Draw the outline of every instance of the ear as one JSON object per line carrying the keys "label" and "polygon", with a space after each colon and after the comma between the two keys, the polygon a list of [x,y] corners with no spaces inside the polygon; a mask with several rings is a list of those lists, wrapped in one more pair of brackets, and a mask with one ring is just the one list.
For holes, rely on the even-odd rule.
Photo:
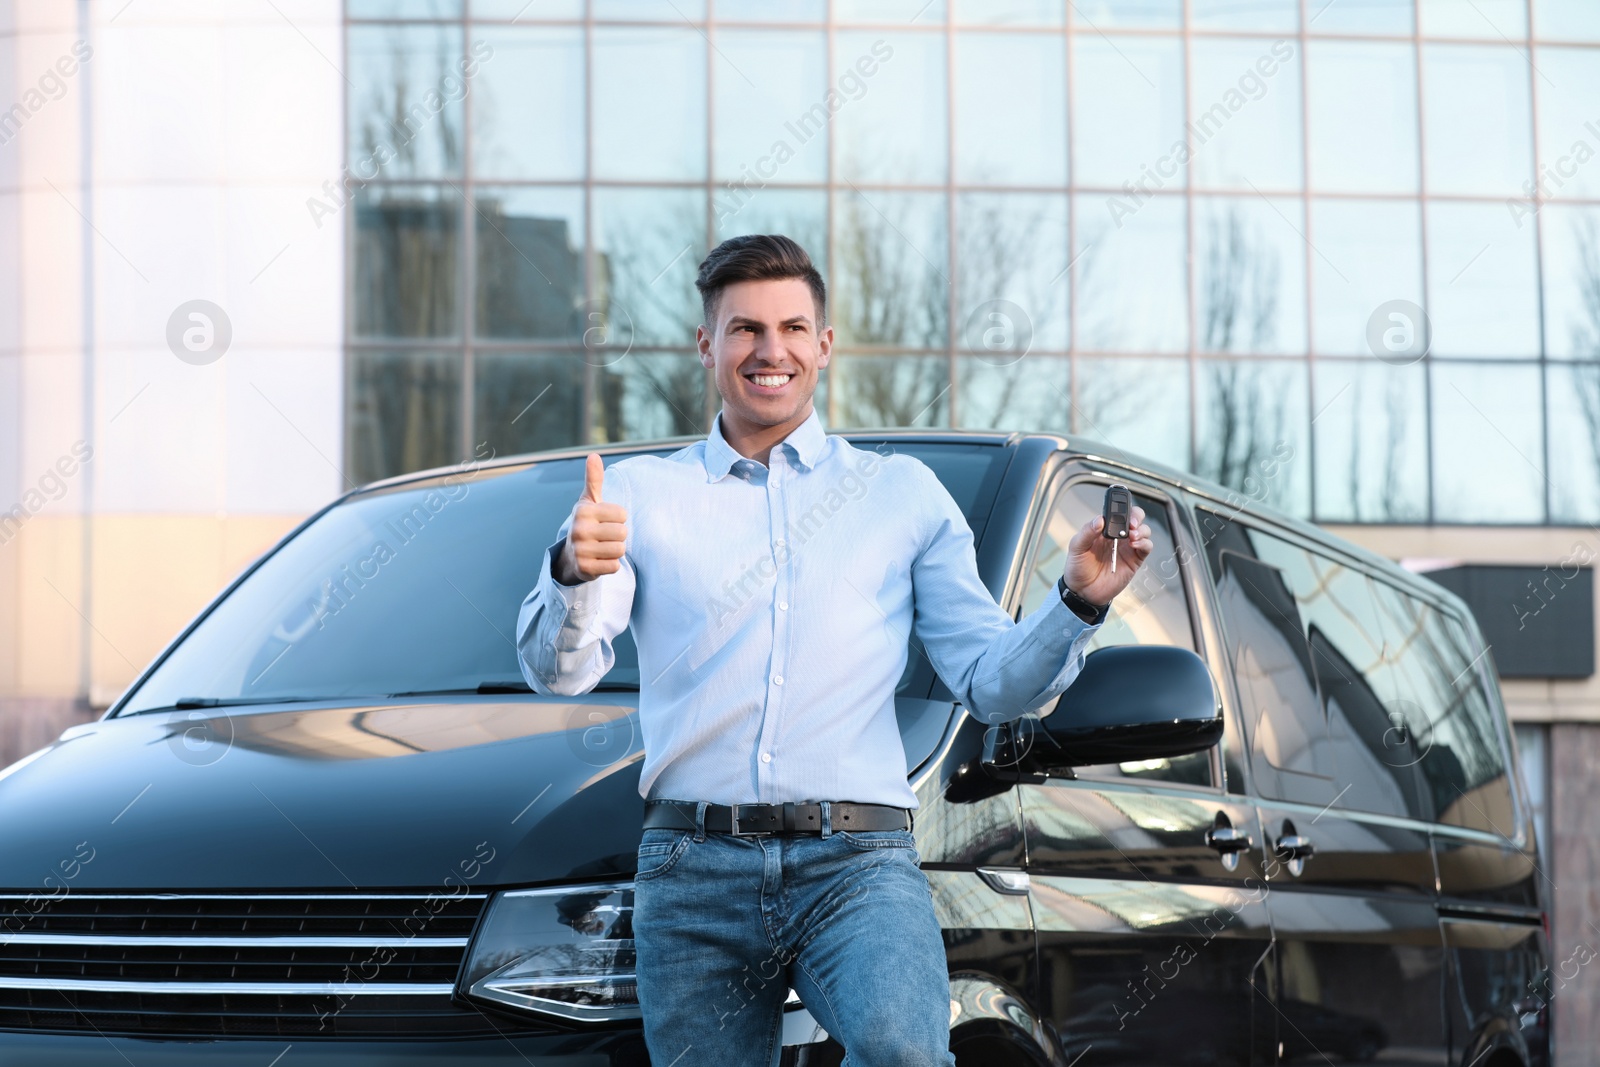
{"label": "ear", "polygon": [[697,327],[696,341],[699,358],[703,366],[708,369],[715,369],[715,357],[711,350],[712,339],[708,327],[703,324]]}
{"label": "ear", "polygon": [[832,326],[825,326],[819,335],[817,367],[819,370],[824,369],[829,365],[834,335]]}

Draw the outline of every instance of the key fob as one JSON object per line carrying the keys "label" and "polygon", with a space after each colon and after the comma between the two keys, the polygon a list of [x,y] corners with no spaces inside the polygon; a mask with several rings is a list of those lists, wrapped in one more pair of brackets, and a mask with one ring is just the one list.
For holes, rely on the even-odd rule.
{"label": "key fob", "polygon": [[1132,504],[1131,493],[1127,486],[1118,483],[1108,486],[1104,497],[1103,514],[1104,521],[1103,536],[1109,539],[1119,540],[1128,538]]}

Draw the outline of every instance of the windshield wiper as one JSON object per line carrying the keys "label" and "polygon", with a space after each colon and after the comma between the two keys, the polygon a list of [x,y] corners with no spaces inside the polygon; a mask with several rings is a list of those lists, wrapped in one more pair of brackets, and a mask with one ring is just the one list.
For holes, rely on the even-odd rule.
{"label": "windshield wiper", "polygon": [[366,697],[327,696],[289,696],[268,697],[206,697],[190,696],[180,697],[171,704],[122,712],[118,717],[183,710],[205,709],[268,704],[313,702],[327,700],[370,699]]}
{"label": "windshield wiper", "polygon": [[[472,688],[450,688],[406,691],[387,694],[392,697],[431,696],[469,693],[486,694],[501,694],[508,693],[531,694],[535,691],[523,680],[487,680]],[[636,683],[602,681],[590,692],[637,692],[639,687]]]}
{"label": "windshield wiper", "polygon": [[304,702],[325,699],[342,699],[337,697],[311,697],[295,696],[255,697],[203,697],[190,696],[178,698],[171,707],[177,710],[238,706],[277,703],[287,703]]}

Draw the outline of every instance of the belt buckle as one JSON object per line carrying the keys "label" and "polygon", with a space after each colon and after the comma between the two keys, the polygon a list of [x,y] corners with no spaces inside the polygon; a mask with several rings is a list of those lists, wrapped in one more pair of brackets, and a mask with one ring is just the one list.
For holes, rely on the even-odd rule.
{"label": "belt buckle", "polygon": [[761,830],[746,832],[741,832],[739,822],[739,810],[740,806],[737,802],[730,804],[731,812],[730,828],[732,836],[738,837],[751,836],[763,836],[770,835],[771,831]]}

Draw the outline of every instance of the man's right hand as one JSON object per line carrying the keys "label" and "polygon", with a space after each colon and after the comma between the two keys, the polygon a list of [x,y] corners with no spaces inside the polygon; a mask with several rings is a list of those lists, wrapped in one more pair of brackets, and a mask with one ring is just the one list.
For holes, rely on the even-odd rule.
{"label": "man's right hand", "polygon": [[555,578],[565,585],[573,585],[620,570],[626,539],[626,510],[621,505],[603,502],[601,498],[605,465],[598,453],[587,455],[585,488],[576,505],[572,523],[562,551],[558,557]]}

